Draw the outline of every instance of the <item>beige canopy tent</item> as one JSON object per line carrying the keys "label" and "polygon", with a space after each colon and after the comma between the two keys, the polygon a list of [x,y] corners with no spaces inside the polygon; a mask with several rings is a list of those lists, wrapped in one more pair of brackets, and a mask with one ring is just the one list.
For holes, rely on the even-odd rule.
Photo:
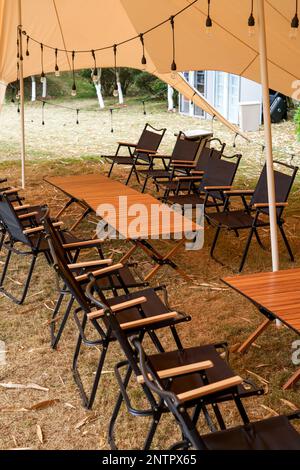
{"label": "beige canopy tent", "polygon": [[[169,74],[172,61],[172,32],[168,18],[183,9],[182,13],[175,17],[175,58],[178,71],[191,70],[221,70],[237,74],[262,83],[264,94],[265,131],[270,211],[273,268],[278,269],[278,254],[271,128],[269,108],[269,87],[291,96],[300,78],[299,60],[300,56],[300,39],[290,40],[289,35],[291,20],[295,14],[295,0],[254,0],[254,16],[256,20],[256,34],[249,36],[247,22],[251,9],[251,0],[211,0],[212,36],[205,33],[205,23],[207,16],[208,0],[91,0],[0,0],[0,83],[6,84],[16,79],[16,54],[17,26],[21,25],[23,30],[38,42],[29,41],[31,55],[20,62],[20,76],[40,74],[42,69],[40,43],[68,51],[58,53],[59,70],[70,70],[72,51],[86,50],[75,55],[75,69],[94,66],[90,50],[118,44],[131,38],[136,38],[117,47],[117,66],[143,68],[165,79],[169,83],[177,80]],[[113,47],[109,47],[96,53],[97,63],[103,67],[110,67],[114,65]],[[54,70],[54,49],[44,48],[43,68],[46,73]],[[142,48],[138,35],[152,29],[144,35],[146,66],[141,65]],[[24,122],[22,83],[21,79],[21,121]],[[24,158],[24,141],[21,150]],[[26,36],[21,35],[21,39],[26,40]],[[161,23],[160,27],[151,29]],[[178,78],[176,84],[181,86]]]}

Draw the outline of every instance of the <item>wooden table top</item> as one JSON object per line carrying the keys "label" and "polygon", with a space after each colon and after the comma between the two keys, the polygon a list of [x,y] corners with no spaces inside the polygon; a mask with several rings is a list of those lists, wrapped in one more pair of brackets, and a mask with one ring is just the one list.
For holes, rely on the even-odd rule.
{"label": "wooden table top", "polygon": [[285,323],[299,333],[300,331],[300,268],[295,269],[283,270],[276,272],[267,272],[247,275],[228,277],[222,279],[225,283],[252,301],[253,303],[269,312]]}
{"label": "wooden table top", "polygon": [[[59,189],[67,195],[85,203],[89,207],[125,238],[136,238],[163,237],[169,235],[176,237],[182,234],[186,227],[191,231],[196,231],[203,230],[203,228],[180,214],[150,195],[141,193],[132,188],[112,179],[102,175],[75,175],[73,176],[53,177],[45,178],[45,181]],[[128,231],[138,224],[137,232],[139,237],[131,237]],[[138,208],[134,204],[142,204],[146,209],[145,214],[135,213]],[[116,218],[110,216],[108,204],[115,208]],[[155,224],[149,215],[160,212],[160,217],[155,219]],[[104,205],[107,205],[107,211],[106,213]],[[165,221],[169,221],[168,225]]]}

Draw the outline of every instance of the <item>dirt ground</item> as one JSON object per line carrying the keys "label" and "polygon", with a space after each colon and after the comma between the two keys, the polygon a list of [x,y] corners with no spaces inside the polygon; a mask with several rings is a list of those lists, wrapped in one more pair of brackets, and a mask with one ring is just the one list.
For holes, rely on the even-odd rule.
{"label": "dirt ground", "polygon": [[[0,367],[0,448],[61,449],[107,449],[107,428],[118,390],[113,370],[114,364],[123,357],[116,344],[111,348],[93,410],[88,412],[83,408],[70,369],[77,332],[71,317],[57,351],[51,351],[49,344],[49,321],[57,294],[55,276],[44,259],[40,257],[26,302],[23,306],[17,306],[3,296],[0,297],[0,339],[5,342],[7,350],[7,364]],[[164,112],[159,105],[147,105],[149,115],[144,116],[140,105],[136,104],[115,112],[115,132],[110,134],[109,112],[100,113],[87,101],[90,111],[80,113],[80,125],[76,127],[74,113],[54,108],[46,108],[45,127],[40,124],[40,105],[29,105],[27,113],[28,151],[26,201],[48,203],[54,215],[62,205],[65,197],[42,181],[45,176],[103,172],[107,171],[107,165],[99,162],[99,154],[113,151],[117,140],[135,141],[145,120],[159,127],[165,126],[169,129],[161,152],[169,152],[174,142],[174,132],[191,128],[210,128],[210,123]],[[171,306],[192,315],[192,322],[178,328],[185,347],[226,340],[232,348],[248,336],[263,319],[249,302],[223,285],[220,279],[234,270],[237,266],[246,235],[237,238],[223,234],[219,252],[228,267],[224,267],[209,258],[209,250],[214,230],[206,225],[204,249],[196,253],[181,251],[176,255],[176,262],[191,274],[194,280],[193,284],[184,281],[166,267],[153,280],[153,285],[166,284]],[[277,328],[274,324],[261,336],[246,355],[230,354],[230,363],[239,375],[250,378],[265,388],[265,396],[246,400],[246,409],[253,420],[283,412],[287,413],[300,406],[299,387],[285,393],[280,387],[296,369],[291,362],[292,342],[299,338],[285,327]],[[17,113],[13,105],[6,105],[0,118],[0,158],[1,176],[7,176],[14,183],[18,182],[20,168],[18,160],[19,154]],[[124,408],[117,425],[116,433],[119,449],[141,448],[147,429],[148,418],[132,418]],[[238,138],[235,150],[230,144],[227,153],[243,152],[243,159],[236,184],[251,187],[260,171],[263,160],[259,145],[248,144]],[[287,211],[287,232],[296,256],[295,265],[290,263],[281,243],[281,265],[286,268],[300,265],[298,178],[292,193]],[[291,154],[299,150],[292,122],[273,126],[276,157],[288,162]],[[164,417],[159,427],[153,447],[165,449],[181,436],[176,425],[171,417]],[[270,251],[262,251],[254,242],[250,252],[245,272],[270,270]],[[99,351],[91,348],[81,359],[82,372],[87,383],[94,373]],[[9,275],[12,289],[17,289],[25,274],[25,264],[16,258]],[[105,253],[117,260],[128,245],[106,243]],[[219,124],[214,123],[214,134],[232,145],[233,135]],[[228,426],[239,423],[234,407],[226,404],[223,408]],[[17,384],[36,384],[48,390],[10,389],[2,386],[10,382]],[[150,265],[148,259],[139,253],[137,257],[140,273],[148,272]],[[85,236],[93,234],[93,223],[83,223],[76,232]],[[143,398],[140,389],[131,383],[133,400],[140,402]],[[67,227],[78,211],[72,208],[64,220]],[[173,348],[171,340],[165,333],[161,336],[167,348]],[[252,136],[256,142],[262,142],[263,137],[261,132]],[[117,171],[114,176],[124,181],[124,173]],[[268,230],[261,236],[268,247]],[[0,260],[2,265],[5,256],[2,252]],[[293,163],[300,163],[296,156]]]}

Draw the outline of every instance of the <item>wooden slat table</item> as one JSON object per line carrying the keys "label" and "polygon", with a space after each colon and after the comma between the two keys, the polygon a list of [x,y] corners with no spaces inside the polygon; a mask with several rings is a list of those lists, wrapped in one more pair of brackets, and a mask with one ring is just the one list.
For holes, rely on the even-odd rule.
{"label": "wooden slat table", "polygon": [[[59,217],[73,202],[78,203],[85,209],[79,221],[73,225],[73,229],[88,212],[94,212],[125,239],[132,241],[133,247],[123,257],[121,261],[125,262],[139,246],[156,264],[144,279],[148,280],[164,265],[169,265],[185,278],[191,281],[191,278],[170,259],[186,240],[184,236],[184,228],[188,227],[191,232],[196,232],[204,229],[173,210],[150,195],[141,193],[119,182],[102,175],[76,175],[74,176],[45,178],[45,181],[60,190],[70,198],[58,215]],[[138,233],[134,235],[129,230],[136,218],[136,213],[128,214],[126,208],[119,204],[123,196],[128,209],[134,210],[134,204],[142,204],[145,209],[145,215],[138,217],[139,222]],[[164,256],[152,246],[151,240],[168,238],[171,236],[175,241],[174,245]],[[112,205],[115,209],[116,216],[115,220],[105,213],[99,213],[99,208],[105,204]],[[149,215],[155,211],[161,214],[158,220],[153,221]],[[170,222],[167,226],[163,222],[167,217]]]}
{"label": "wooden slat table", "polygon": [[[242,353],[246,352],[251,345],[257,338],[274,320],[278,319],[298,334],[300,334],[300,268],[273,272],[267,272],[255,274],[239,276],[227,277],[223,279],[226,284],[250,300],[266,318],[266,319],[244,342],[237,351]],[[300,378],[300,369],[298,369],[282,388],[286,389],[292,387]]]}

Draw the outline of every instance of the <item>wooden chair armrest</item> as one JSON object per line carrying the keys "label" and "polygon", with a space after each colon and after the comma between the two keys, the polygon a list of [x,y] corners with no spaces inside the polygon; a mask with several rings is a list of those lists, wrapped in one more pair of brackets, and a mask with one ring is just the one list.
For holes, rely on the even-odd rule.
{"label": "wooden chair armrest", "polygon": [[208,191],[213,190],[211,191],[218,190],[231,190],[229,189],[233,186],[205,186],[204,189]]}
{"label": "wooden chair armrest", "polygon": [[68,268],[71,269],[75,269],[86,268],[94,266],[99,266],[104,264],[111,265],[113,261],[111,260],[113,259],[98,259],[100,260],[88,261],[84,261],[76,263],[68,264]]}
{"label": "wooden chair armrest", "polygon": [[132,321],[120,324],[121,328],[124,330],[146,326],[155,323],[175,318],[179,315],[178,314],[177,312],[166,312],[168,313],[153,316]]}
{"label": "wooden chair armrest", "polygon": [[179,164],[192,166],[196,166],[196,162],[195,161],[187,160],[177,160],[177,159],[172,161],[172,165]]}
{"label": "wooden chair armrest", "polygon": [[193,175],[194,176],[189,175],[191,176],[178,176],[174,178],[174,181],[198,181],[202,180],[202,178],[199,174],[199,176]]}
{"label": "wooden chair armrest", "polygon": [[235,376],[233,377],[200,387],[177,395],[178,401],[183,402],[195,399],[212,394],[217,393],[217,392],[235,387],[241,384],[244,380],[239,376]]}
{"label": "wooden chair armrest", "polygon": [[231,190],[229,191],[225,191],[225,194],[228,195],[236,196],[247,195],[252,195],[254,194],[254,190]]}
{"label": "wooden chair armrest", "polygon": [[196,170],[192,170],[191,173],[193,175],[200,175],[198,176],[202,175],[203,176],[205,172],[204,171]]}
{"label": "wooden chair armrest", "polygon": [[74,249],[82,247],[87,247],[95,245],[104,243],[104,240],[102,239],[91,239],[93,240],[81,241],[71,243],[63,244],[63,248],[66,249]]}
{"label": "wooden chair armrest", "polygon": [[154,154],[158,153],[154,150],[151,150],[145,149],[136,148],[136,152],[139,153]]}
{"label": "wooden chair armrest", "polygon": [[125,142],[121,142],[121,141],[117,143],[122,146],[132,147],[136,147],[137,145],[137,144]]}
{"label": "wooden chair armrest", "polygon": [[11,188],[7,190],[3,191],[2,192],[0,187],[0,192],[4,194],[12,194],[22,190],[22,188],[18,187],[14,188]]}
{"label": "wooden chair armrest", "polygon": [[[116,312],[128,309],[142,304],[146,302],[148,302],[147,301],[146,297],[142,296],[141,297],[127,301],[111,306],[110,309],[114,312]],[[102,309],[95,312],[88,313],[87,316],[89,320],[95,319],[99,317],[104,315],[104,309]]]}
{"label": "wooden chair armrest", "polygon": [[[210,360],[206,360],[208,361],[204,361],[196,363],[186,365],[157,371],[157,375],[162,379],[174,377],[187,374],[198,372],[202,370],[205,370],[214,366]],[[137,382],[140,384],[145,383],[143,375],[137,376]],[[148,374],[148,380],[152,380],[151,374]]]}
{"label": "wooden chair armrest", "polygon": [[26,210],[24,209],[28,209],[33,206],[31,206],[28,204],[23,204],[25,205],[15,206],[14,205],[14,210],[17,211]]}
{"label": "wooden chair armrest", "polygon": [[33,212],[29,212],[24,214],[18,215],[18,218],[21,220],[28,218],[37,216],[38,214],[39,213],[35,211]]}
{"label": "wooden chair armrest", "polygon": [[122,268],[123,268],[123,264],[119,263],[118,264],[112,265],[104,268],[80,275],[75,277],[75,279],[79,282],[84,281],[88,279],[89,274],[93,274],[94,277],[100,277],[103,275],[109,274],[119,270]]}
{"label": "wooden chair armrest", "polygon": [[[23,230],[23,233],[27,235],[30,234],[43,231],[44,229],[44,227],[42,226],[38,226],[36,227],[30,228]],[[53,223],[54,228],[55,227],[58,227],[63,225],[63,222],[61,221]]]}
{"label": "wooden chair armrest", "polygon": [[[252,206],[256,209],[265,208],[266,208],[270,206],[270,204],[268,203],[257,203]],[[288,203],[287,202],[283,203],[285,202],[281,202],[279,203],[275,203],[275,207],[287,207],[288,205]]]}

